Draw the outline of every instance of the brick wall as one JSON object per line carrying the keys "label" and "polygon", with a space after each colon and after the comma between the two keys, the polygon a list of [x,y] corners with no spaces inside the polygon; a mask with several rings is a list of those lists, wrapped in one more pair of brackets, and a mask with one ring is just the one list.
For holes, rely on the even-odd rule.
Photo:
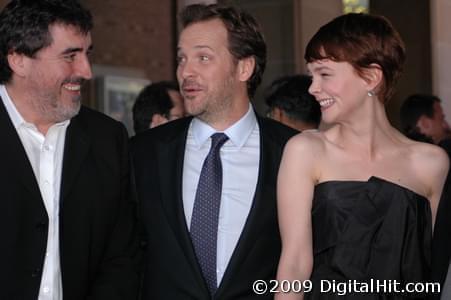
{"label": "brick wall", "polygon": [[[175,79],[175,39],[174,34],[175,18],[174,7],[176,0],[140,0],[134,1],[112,0],[81,0],[82,4],[90,10],[93,15],[95,26],[92,33],[94,46],[94,51],[91,63],[118,67],[122,67],[142,70],[146,77],[153,81]],[[4,7],[8,1],[0,0],[0,8]]]}
{"label": "brick wall", "polygon": [[134,1],[112,0],[83,0],[82,3],[93,13],[95,25],[92,33],[94,48],[92,63],[117,67],[135,68],[144,71],[146,77],[153,81],[169,79],[174,79],[175,47],[174,34],[175,18],[173,10],[173,0],[162,1],[158,0]]}

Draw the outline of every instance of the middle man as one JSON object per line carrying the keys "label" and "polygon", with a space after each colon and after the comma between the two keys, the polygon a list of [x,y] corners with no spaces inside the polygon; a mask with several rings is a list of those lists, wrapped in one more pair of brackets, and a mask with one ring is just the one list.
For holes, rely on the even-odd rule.
{"label": "middle man", "polygon": [[195,4],[187,7],[181,12],[182,31],[179,38],[177,75],[187,112],[194,117],[176,120],[132,138],[133,159],[145,247],[145,259],[142,299],[148,300],[223,299],[273,299],[269,291],[262,296],[253,291],[253,281],[275,279],[281,246],[276,207],[276,182],[281,155],[286,141],[298,132],[274,121],[257,116],[250,102],[260,81],[266,64],[266,46],[257,22],[248,14],[231,7]]}

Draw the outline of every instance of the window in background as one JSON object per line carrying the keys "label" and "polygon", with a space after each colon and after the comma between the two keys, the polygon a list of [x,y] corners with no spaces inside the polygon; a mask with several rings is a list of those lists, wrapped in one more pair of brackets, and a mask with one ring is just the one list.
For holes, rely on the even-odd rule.
{"label": "window in background", "polygon": [[346,13],[369,13],[369,0],[342,0],[343,2],[343,12]]}
{"label": "window in background", "polygon": [[121,121],[126,127],[130,136],[134,135],[133,127],[132,108],[138,94],[144,87],[150,83],[149,80],[142,78],[136,78],[124,76],[106,75],[96,79],[97,85],[98,109],[118,121]]}

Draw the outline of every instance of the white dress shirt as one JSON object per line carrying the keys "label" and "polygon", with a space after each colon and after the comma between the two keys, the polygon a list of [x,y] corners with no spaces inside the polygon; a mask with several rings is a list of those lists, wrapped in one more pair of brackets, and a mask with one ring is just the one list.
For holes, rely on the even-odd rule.
{"label": "white dress shirt", "polygon": [[66,129],[70,121],[66,121],[52,125],[45,136],[39,132],[35,125],[25,121],[18,111],[10,98],[4,85],[0,85],[0,94],[9,116],[16,130],[23,145],[31,165],[42,196],[48,217],[48,234],[46,254],[42,275],[38,300],[62,300],[62,289],[60,263],[59,242],[59,206],[61,175],[64,146]]}
{"label": "white dress shirt", "polygon": [[[240,120],[224,131],[230,139],[221,147],[220,151],[223,173],[223,180],[218,229],[217,254],[217,281],[219,286],[230,259],[246,222],[253,200],[257,184],[260,158],[260,133],[256,117],[251,105],[249,105],[249,110]],[[183,201],[184,211],[188,228],[190,227],[195,196],[203,163],[210,149],[211,142],[210,136],[217,131],[207,124],[194,117],[188,130],[183,169]]]}

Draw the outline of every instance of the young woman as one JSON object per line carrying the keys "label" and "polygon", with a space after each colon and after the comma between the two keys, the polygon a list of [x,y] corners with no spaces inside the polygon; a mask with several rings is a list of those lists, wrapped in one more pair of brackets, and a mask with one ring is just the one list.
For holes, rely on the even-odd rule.
{"label": "young woman", "polygon": [[[276,294],[276,299],[345,299],[401,299],[414,295],[409,293],[398,293],[408,282],[421,282],[427,280],[430,257],[430,247],[432,228],[449,163],[446,153],[438,147],[409,140],[389,124],[384,105],[393,93],[395,83],[400,75],[405,57],[403,42],[391,24],[383,17],[360,14],[348,14],[339,17],[320,28],[308,44],[305,56],[313,81],[309,91],[321,105],[323,121],[331,126],[323,132],[307,132],[296,136],[288,142],[283,157],[278,180],[278,202],[280,226],[282,238],[282,252],[278,272],[278,281],[286,280],[283,293]],[[306,293],[285,293],[295,288],[299,291],[299,284],[293,284],[298,279]],[[375,280],[386,284],[376,289]],[[303,280],[313,281],[313,289]],[[395,292],[395,282],[400,282]]]}

